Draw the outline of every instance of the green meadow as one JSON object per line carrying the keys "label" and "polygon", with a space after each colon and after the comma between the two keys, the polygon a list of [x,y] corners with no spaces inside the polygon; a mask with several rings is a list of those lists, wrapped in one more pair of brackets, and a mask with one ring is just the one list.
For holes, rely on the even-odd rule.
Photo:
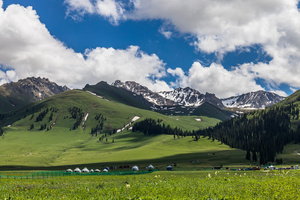
{"label": "green meadow", "polygon": [[169,172],[163,171],[154,172],[150,174],[141,175],[113,176],[75,176],[55,177],[44,179],[1,179],[0,184],[1,191],[0,196],[1,199],[201,199],[205,200],[212,199],[216,199],[220,200],[227,199],[299,199],[299,194],[300,174],[299,170],[281,171],[239,171],[235,172],[222,170],[222,171],[211,170],[209,171],[173,171]]}
{"label": "green meadow", "polygon": [[[206,199],[298,199],[300,174],[299,170],[265,171],[229,171],[224,169],[248,168],[259,164],[245,160],[246,151],[232,148],[208,137],[202,137],[196,142],[192,136],[156,135],[145,135],[139,132],[133,132],[127,128],[114,134],[113,130],[120,129],[130,122],[135,116],[139,116],[141,121],[146,118],[160,119],[167,125],[185,130],[196,130],[213,126],[221,121],[206,115],[187,116],[163,115],[149,110],[145,110],[133,107],[113,101],[109,101],[79,90],[72,90],[47,99],[37,104],[33,104],[15,113],[4,120],[7,126],[3,128],[4,133],[0,138],[0,199]],[[39,171],[64,170],[77,168],[102,169],[108,166],[117,166],[112,172],[127,171],[131,169],[120,169],[119,165],[138,165],[141,171],[146,171],[146,167],[151,164],[158,170],[150,174],[130,175],[79,175],[39,177],[25,176]],[[290,144],[285,147],[284,152],[276,157],[282,158],[286,166],[300,164],[299,145]],[[70,108],[78,107],[78,113],[88,120],[81,120],[79,126],[73,130],[73,126],[77,119],[71,117]],[[96,120],[100,113],[105,118],[103,129],[96,134],[91,135],[91,130],[100,122]],[[166,171],[166,165],[172,165],[175,171]],[[46,114],[41,120],[37,120],[42,113]],[[211,169],[223,166],[220,171]],[[47,127],[42,129],[43,124]]]}
{"label": "green meadow", "polygon": [[[107,141],[99,141],[99,136],[93,138],[90,134],[82,133],[75,133],[70,131],[63,134],[59,133],[45,132],[24,132],[18,131],[18,128],[11,128],[10,132],[0,139],[0,166],[25,166],[48,167],[55,166],[84,165],[97,167],[108,165],[116,164],[137,163],[146,166],[152,163],[164,167],[168,164],[178,163],[178,167],[189,166],[191,167],[204,166],[236,164],[245,163],[244,158],[245,152],[241,150],[233,149],[216,141],[213,142],[206,138],[202,138],[198,141],[194,141],[192,137],[181,137],[176,139],[171,135],[146,136],[141,133],[134,133],[130,131],[126,131],[109,136]],[[191,162],[199,160],[197,163]]]}
{"label": "green meadow", "polygon": [[[216,166],[242,166],[257,165],[257,163],[251,163],[245,159],[245,151],[230,148],[216,140],[214,141],[208,138],[201,138],[197,142],[190,136],[185,137],[169,135],[161,135],[151,136],[125,129],[121,132],[112,134],[112,129],[120,129],[130,122],[134,116],[139,116],[141,121],[146,118],[160,119],[167,125],[185,130],[196,130],[212,126],[221,120],[205,116],[179,116],[163,115],[158,113],[129,106],[113,101],[109,101],[79,90],[72,90],[55,96],[27,107],[8,118],[6,122],[13,122],[4,128],[4,133],[0,139],[0,166],[3,170],[7,168],[24,169],[35,169],[39,168],[46,169],[64,169],[69,166],[86,166],[92,168],[99,168],[107,166],[115,166],[127,164],[131,165],[138,164],[143,168],[151,164],[155,165],[158,169],[165,169],[166,165],[176,163],[179,170],[191,170],[201,168],[210,168]],[[283,154],[278,155],[286,164],[297,164],[300,156],[296,152],[300,152],[297,145],[288,145]],[[84,116],[89,114],[85,123],[74,130],[71,129],[76,120],[71,118],[68,109],[77,107],[81,109]],[[96,135],[90,134],[92,128],[96,126],[97,122],[95,118],[97,114],[102,114],[105,118],[103,130]],[[41,124],[54,125],[48,130],[40,130]],[[39,115],[47,109],[49,110],[41,121],[36,120]],[[202,121],[197,121],[198,117]]]}

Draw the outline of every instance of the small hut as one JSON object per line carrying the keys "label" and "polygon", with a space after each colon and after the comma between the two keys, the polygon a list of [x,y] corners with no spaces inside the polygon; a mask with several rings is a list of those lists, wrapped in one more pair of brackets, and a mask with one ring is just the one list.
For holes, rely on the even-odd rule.
{"label": "small hut", "polygon": [[94,172],[97,173],[101,172],[101,170],[97,169],[95,169]]}

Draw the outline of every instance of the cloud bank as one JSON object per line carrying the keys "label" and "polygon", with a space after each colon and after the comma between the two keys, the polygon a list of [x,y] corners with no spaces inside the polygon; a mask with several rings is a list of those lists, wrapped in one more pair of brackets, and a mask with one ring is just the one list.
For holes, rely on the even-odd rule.
{"label": "cloud bank", "polygon": [[[110,16],[115,20],[140,20],[157,19],[172,24],[173,30],[167,30],[163,26],[160,31],[165,37],[170,38],[172,32],[176,31],[191,35],[196,39],[192,45],[199,51],[203,53],[216,53],[222,58],[226,53],[234,51],[241,47],[247,47],[259,44],[266,53],[273,58],[270,63],[246,63],[241,66],[235,66],[235,70],[231,70],[225,69],[220,66],[219,70],[223,71],[225,76],[231,76],[234,78],[237,72],[246,69],[247,74],[243,74],[239,81],[243,83],[234,87],[223,88],[227,91],[232,90],[242,91],[246,92],[252,89],[259,88],[259,85],[246,87],[249,80],[251,85],[255,84],[255,79],[259,78],[265,80],[269,86],[268,90],[276,90],[282,84],[287,84],[294,88],[300,88],[300,80],[294,75],[300,73],[300,17],[297,5],[299,0],[253,0],[249,1],[241,0],[189,0],[185,1],[177,0],[132,0],[127,3],[116,0],[112,0],[113,4],[121,7],[122,12],[115,12],[114,9],[108,9],[109,14],[98,13],[103,16]],[[225,93],[221,93],[206,84],[199,84],[199,81],[192,82],[194,75],[190,72],[201,73],[197,71],[193,71],[194,64],[187,74],[190,86],[197,85],[199,90],[204,90],[214,92],[224,97]],[[216,64],[212,64],[208,69],[198,69],[204,71],[216,72]],[[95,14],[77,3],[76,10],[84,9],[86,13]],[[228,84],[225,78],[221,78],[215,82],[224,81],[222,85],[224,86]],[[77,1],[74,0],[66,0],[67,4]],[[97,0],[93,2],[106,2],[101,0]],[[241,89],[239,85],[244,85],[245,88]],[[132,8],[126,10],[126,6]]]}
{"label": "cloud bank", "polygon": [[[167,90],[171,88],[161,79],[166,75],[165,64],[155,54],[149,55],[143,52],[136,46],[130,46],[126,49],[101,48],[87,49],[84,54],[74,52],[74,50],[66,47],[63,43],[54,38],[40,21],[36,11],[29,7],[25,8],[19,5],[11,5],[4,11],[1,6],[0,11],[0,65],[1,69],[0,74],[1,84],[7,82],[16,80],[32,76],[36,76],[46,77],[55,82],[74,88],[82,88],[86,83],[94,84],[102,80],[111,83],[117,79],[125,81],[130,80],[136,81],[156,91],[162,89]],[[76,1],[81,3],[87,9],[92,9],[88,1]],[[2,7],[2,0],[0,4]]]}
{"label": "cloud bank", "polygon": [[[191,35],[194,39],[193,47],[203,53],[214,53],[222,58],[226,53],[235,51],[243,47],[249,47],[259,44],[264,52],[273,58],[269,63],[245,63],[226,70],[222,65],[214,63],[207,67],[202,66],[200,62],[196,62],[185,72],[179,68],[173,69],[170,65],[166,71],[166,64],[154,54],[150,55],[142,51],[136,46],[130,46],[126,49],[103,48],[87,49],[84,54],[76,52],[51,35],[44,24],[40,23],[38,14],[30,7],[25,8],[19,5],[9,5],[5,11],[2,7],[4,1],[0,0],[0,69],[0,84],[31,76],[44,76],[60,84],[64,84],[74,88],[81,88],[87,83],[93,84],[102,80],[111,82],[117,79],[136,81],[154,90],[168,90],[172,86],[190,86],[202,92],[214,93],[220,97],[226,97],[251,91],[266,89],[285,95],[286,94],[278,89],[281,84],[288,84],[293,91],[300,87],[300,79],[295,75],[300,74],[300,16],[297,6],[299,0],[254,0],[250,1],[238,0],[189,0],[185,1],[173,0],[132,0],[128,1],[108,0],[64,0],[67,10],[67,15],[77,19],[81,18],[88,14],[99,15],[109,20],[114,26],[125,20],[139,20],[158,19],[164,22],[162,26],[158,31],[167,38],[171,38],[174,32]],[[169,75],[177,77],[177,81],[172,82],[170,86],[162,79]],[[266,81],[267,88],[263,88],[257,83],[258,79]]]}

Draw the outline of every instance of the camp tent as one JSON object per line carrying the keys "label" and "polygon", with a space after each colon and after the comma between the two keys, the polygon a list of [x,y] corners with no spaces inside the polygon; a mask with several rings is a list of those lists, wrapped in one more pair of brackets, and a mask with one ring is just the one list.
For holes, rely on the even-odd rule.
{"label": "camp tent", "polygon": [[82,169],[82,172],[85,173],[89,173],[89,170],[85,167],[86,168]]}
{"label": "camp tent", "polygon": [[150,165],[146,168],[150,171],[152,171],[154,169],[153,165]]}
{"label": "camp tent", "polygon": [[68,169],[67,168],[66,172],[70,173],[74,171],[72,169]]}
{"label": "camp tent", "polygon": [[107,172],[109,171],[105,168],[104,170],[103,168],[103,172]]}
{"label": "camp tent", "polygon": [[139,170],[138,166],[133,166],[132,169],[132,171],[138,171]]}
{"label": "camp tent", "polygon": [[94,172],[97,173],[101,172],[101,170],[97,169],[95,169]]}
{"label": "camp tent", "polygon": [[77,168],[73,170],[75,171],[73,172],[80,173],[81,173],[81,170],[78,168]]}

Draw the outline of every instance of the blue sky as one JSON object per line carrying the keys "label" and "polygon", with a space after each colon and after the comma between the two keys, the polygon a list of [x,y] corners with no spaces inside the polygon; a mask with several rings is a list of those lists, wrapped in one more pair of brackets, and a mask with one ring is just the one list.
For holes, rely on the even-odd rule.
{"label": "blue sky", "polygon": [[0,65],[2,70],[0,74],[1,83],[13,81],[30,76],[41,76],[73,88],[82,88],[86,83],[93,84],[103,80],[110,83],[117,79],[124,81],[131,80],[136,81],[154,90],[168,90],[175,87],[192,87],[203,93],[207,92],[214,93],[219,97],[227,97],[239,94],[262,89],[275,92],[281,95],[289,95],[300,87],[300,80],[296,77],[300,72],[300,56],[298,52],[300,48],[300,18],[297,6],[299,1],[293,0],[258,1],[229,0],[225,5],[223,0],[210,1],[206,0],[189,0],[185,2],[168,0],[136,0],[132,1],[118,0],[53,0],[49,1],[27,0],[0,0],[0,7],[3,2],[0,14]]}

